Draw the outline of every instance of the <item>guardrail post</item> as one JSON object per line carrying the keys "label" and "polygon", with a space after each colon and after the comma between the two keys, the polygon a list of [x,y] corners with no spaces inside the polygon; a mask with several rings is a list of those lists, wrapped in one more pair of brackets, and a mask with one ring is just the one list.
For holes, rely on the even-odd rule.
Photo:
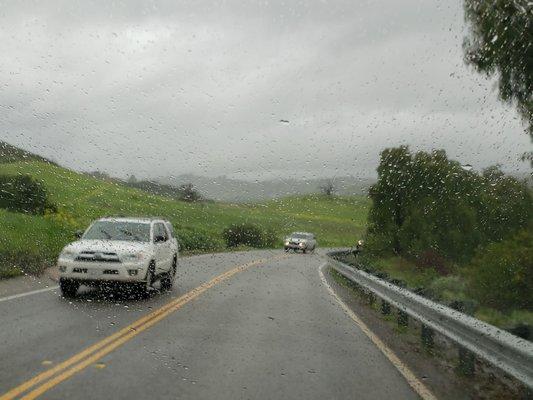
{"label": "guardrail post", "polygon": [[459,347],[459,360],[458,371],[461,375],[468,376],[473,376],[475,371],[475,354],[463,347]]}
{"label": "guardrail post", "polygon": [[407,327],[408,325],[408,314],[404,311],[400,309],[398,309],[397,318],[397,322],[399,327]]}
{"label": "guardrail post", "polygon": [[390,315],[391,311],[391,307],[390,303],[389,303],[384,300],[382,300],[381,305],[381,313],[384,315]]}
{"label": "guardrail post", "polygon": [[421,339],[422,345],[426,350],[430,350],[433,349],[434,345],[434,332],[431,328],[424,324],[422,324],[421,329]]}
{"label": "guardrail post", "polygon": [[374,305],[376,299],[375,294],[371,291],[369,291],[367,297],[369,305],[372,306]]}

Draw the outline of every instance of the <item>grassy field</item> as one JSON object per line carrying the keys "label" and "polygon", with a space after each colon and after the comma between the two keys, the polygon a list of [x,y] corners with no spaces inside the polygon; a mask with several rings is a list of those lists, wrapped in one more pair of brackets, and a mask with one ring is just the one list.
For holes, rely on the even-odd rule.
{"label": "grassy field", "polygon": [[115,183],[97,179],[42,161],[0,163],[0,174],[28,174],[45,185],[51,201],[58,207],[58,213],[42,216],[23,215],[0,210],[0,254],[19,252],[28,252],[39,255],[51,262],[66,243],[72,240],[74,230],[86,228],[91,221],[100,217],[113,215],[140,216],[159,216],[169,219],[174,225],[185,247],[191,250],[210,251],[223,250],[225,246],[220,233],[232,223],[249,222],[274,231],[280,242],[284,235],[296,230],[315,232],[321,246],[349,246],[361,237],[365,229],[369,200],[363,197],[336,197],[330,198],[318,195],[283,198],[262,203],[246,204],[234,204],[215,202],[189,203],[151,194]]}

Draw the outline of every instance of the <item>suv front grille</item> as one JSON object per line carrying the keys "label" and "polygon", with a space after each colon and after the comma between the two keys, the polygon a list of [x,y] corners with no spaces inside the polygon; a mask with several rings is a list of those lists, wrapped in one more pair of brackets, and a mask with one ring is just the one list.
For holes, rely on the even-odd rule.
{"label": "suv front grille", "polygon": [[103,274],[116,275],[118,275],[118,270],[115,270],[107,269],[103,271]]}
{"label": "suv front grille", "polygon": [[120,263],[120,260],[117,254],[113,252],[105,252],[87,251],[83,251],[76,257],[76,261],[89,262],[113,263]]}

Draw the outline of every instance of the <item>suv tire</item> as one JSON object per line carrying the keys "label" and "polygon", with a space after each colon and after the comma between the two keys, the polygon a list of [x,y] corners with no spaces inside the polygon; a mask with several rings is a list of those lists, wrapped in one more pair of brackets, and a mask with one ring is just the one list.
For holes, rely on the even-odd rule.
{"label": "suv tire", "polygon": [[172,264],[171,270],[167,273],[161,278],[161,289],[165,291],[171,290],[173,286],[174,280],[176,274],[177,268],[177,258],[178,257],[174,256]]}
{"label": "suv tire", "polygon": [[59,285],[62,296],[66,298],[70,298],[75,297],[79,288],[80,284],[80,283],[74,280],[64,279],[60,279],[59,281]]}
{"label": "suv tire", "polygon": [[149,297],[155,278],[155,263],[152,261],[149,266],[146,274],[146,278],[145,282],[143,282],[136,284],[136,290],[139,295],[139,296],[144,298]]}

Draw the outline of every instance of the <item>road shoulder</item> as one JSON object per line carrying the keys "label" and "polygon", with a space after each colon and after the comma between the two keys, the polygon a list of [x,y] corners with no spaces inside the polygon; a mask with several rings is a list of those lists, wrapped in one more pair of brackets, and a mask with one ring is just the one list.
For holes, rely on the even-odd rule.
{"label": "road shoulder", "polygon": [[470,393],[465,392],[465,382],[454,374],[453,365],[447,365],[443,368],[435,362],[434,356],[423,351],[418,344],[418,337],[412,333],[399,330],[395,325],[382,319],[378,311],[372,308],[350,289],[339,283],[330,273],[331,269],[326,266],[322,270],[327,282],[342,302],[388,347],[394,352],[397,356],[418,378],[423,384],[429,388],[438,399],[452,399],[456,400],[477,398]]}

